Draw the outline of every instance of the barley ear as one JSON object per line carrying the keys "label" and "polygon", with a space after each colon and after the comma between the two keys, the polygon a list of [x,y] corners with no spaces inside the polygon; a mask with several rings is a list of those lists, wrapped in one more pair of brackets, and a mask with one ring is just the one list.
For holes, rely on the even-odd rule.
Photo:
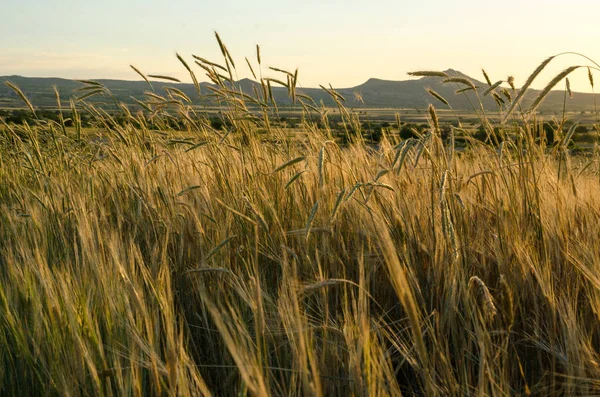
{"label": "barley ear", "polygon": [[[554,59],[553,55],[542,62],[534,71],[528,78],[525,83],[521,88],[504,115],[501,122],[504,123],[512,113],[517,105],[519,104],[528,89],[531,85],[535,79],[547,65],[549,63]],[[514,85],[510,83],[515,79],[509,79],[509,84]]]}
{"label": "barley ear", "polygon": [[[540,104],[549,93],[552,88],[572,72],[582,66],[571,66],[560,73],[551,80],[547,85],[540,93],[537,98],[533,101],[528,110],[529,113],[535,111]],[[516,97],[513,103],[517,102]]]}
{"label": "barley ear", "polygon": [[169,81],[176,82],[180,83],[181,81],[178,79],[173,77],[162,75],[148,75],[148,77],[165,80]]}
{"label": "barley ear", "polygon": [[312,208],[309,217],[307,221],[306,228],[305,239],[309,240],[308,239],[311,231],[315,216],[316,216],[319,207],[319,203],[318,200]]}
{"label": "barley ear", "polygon": [[198,94],[199,96],[200,94],[200,87],[197,79],[194,73],[191,69],[187,63],[183,58],[183,57],[176,53],[176,56],[186,69],[190,75],[192,79],[194,86],[195,87]]}
{"label": "barley ear", "polygon": [[439,122],[437,114],[433,105],[430,104],[428,108],[429,115],[430,115],[433,127],[436,132],[439,132]]}
{"label": "barley ear", "polygon": [[146,83],[148,83],[152,89],[153,89],[152,85],[148,78],[137,68],[133,65],[130,65],[130,66],[137,74],[143,78]]}
{"label": "barley ear", "polygon": [[492,85],[492,84],[490,79],[488,75],[485,70],[486,69],[482,69],[482,72],[486,81],[489,87],[490,86]]}
{"label": "barley ear", "polygon": [[487,96],[489,93],[493,91],[502,84],[502,82],[504,81],[500,80],[495,83],[491,85],[490,86],[489,88],[484,91],[483,96]]}
{"label": "barley ear", "polygon": [[447,100],[440,95],[440,94],[433,90],[429,88],[426,88],[427,92],[435,98],[446,105],[446,106],[450,107],[450,105]]}
{"label": "barley ear", "polygon": [[35,118],[37,118],[34,108],[32,104],[18,86],[13,83],[9,81],[5,81],[5,85],[6,85],[14,91],[28,107],[32,113]]}
{"label": "barley ear", "polygon": [[566,78],[566,89],[570,98],[573,98],[573,94],[571,89],[570,82],[568,78]]}
{"label": "barley ear", "polygon": [[407,73],[411,76],[420,77],[440,77],[447,78],[448,76],[445,72],[433,71],[417,71],[413,72],[411,72]]}
{"label": "barley ear", "polygon": [[251,64],[247,57],[245,59],[250,70],[255,80],[256,78],[257,80],[257,77]]}
{"label": "barley ear", "polygon": [[472,276],[469,280],[468,287],[469,291],[474,294],[478,296],[479,299],[481,299],[482,306],[482,310],[485,317],[488,321],[494,318],[497,314],[497,310],[495,305],[494,300],[488,288],[484,282],[477,276]]}

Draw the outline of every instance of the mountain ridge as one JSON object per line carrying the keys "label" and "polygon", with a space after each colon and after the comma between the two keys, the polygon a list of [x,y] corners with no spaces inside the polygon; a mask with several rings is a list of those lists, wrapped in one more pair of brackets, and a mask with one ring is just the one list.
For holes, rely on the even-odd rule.
{"label": "mountain ridge", "polygon": [[[449,84],[443,82],[443,77],[422,77],[417,79],[399,80],[389,80],[373,77],[356,86],[336,89],[346,99],[345,106],[353,108],[423,108],[432,102],[437,108],[446,106],[428,93],[427,89],[433,90],[447,100],[455,110],[472,110],[472,103],[478,103],[477,96],[472,91],[457,95],[456,90],[464,87],[459,83]],[[84,84],[77,80],[53,77],[29,77],[13,75],[0,77],[0,82],[10,81],[19,86],[35,107],[51,107],[56,105],[53,86],[57,87],[63,99],[69,99]],[[150,86],[142,80],[94,79],[108,88],[120,102],[134,105],[132,98],[142,99],[147,91],[151,90]],[[193,84],[151,80],[152,88],[158,93],[163,92],[166,87],[175,86],[199,104],[207,104],[209,100],[207,96],[199,98]],[[450,77],[468,78],[477,88],[485,110],[497,111],[497,104],[491,96],[482,96],[488,85],[457,70],[451,68],[443,71]],[[311,97],[317,104],[322,103],[328,107],[336,104],[327,92],[319,88],[305,87],[297,87],[297,92]],[[567,101],[570,110],[589,110],[593,108],[593,94],[583,93],[574,93],[574,98]],[[17,95],[6,84],[0,84],[0,107],[14,107],[23,105]],[[555,108],[563,104],[564,91],[550,91],[541,108],[541,110]],[[253,87],[261,88],[260,82],[248,78],[243,78],[233,83],[235,87],[250,95],[254,94]],[[275,99],[280,106],[292,105],[286,88],[273,85],[272,89]],[[525,96],[525,102],[530,101],[541,91],[530,89]],[[200,85],[204,95],[211,92],[206,88],[213,85],[203,81]]]}

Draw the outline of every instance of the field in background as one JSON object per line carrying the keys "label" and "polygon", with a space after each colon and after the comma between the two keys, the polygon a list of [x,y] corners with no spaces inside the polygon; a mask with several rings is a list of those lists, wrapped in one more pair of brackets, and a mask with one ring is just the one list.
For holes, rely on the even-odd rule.
{"label": "field in background", "polygon": [[[452,124],[433,107],[419,113],[405,135],[386,109],[363,114],[344,107],[335,91],[327,91],[340,105],[334,113],[295,93],[295,73],[282,72],[290,97],[304,105],[292,134],[269,95],[270,81],[261,81],[265,90],[250,98],[230,88],[233,62],[222,42],[223,63],[200,62],[219,88],[214,92],[223,104],[218,124],[212,115],[193,109],[186,95],[175,90],[139,102],[144,111],[132,112],[125,105],[115,114],[82,100],[59,110],[59,121],[41,120],[25,95],[21,95],[32,122],[0,124],[0,395],[458,395],[600,395],[600,160],[596,139],[589,142],[584,156],[574,156],[573,140],[578,126],[560,111],[546,122],[520,102],[520,91],[512,88],[499,116],[475,110]],[[111,96],[99,83],[87,82],[89,94]],[[587,134],[596,137],[595,115],[586,115]],[[365,123],[379,122],[377,137]],[[502,95],[491,81],[488,95]],[[441,72],[422,72],[447,80]],[[253,67],[262,68],[259,53]],[[81,125],[85,113],[91,126]],[[445,100],[432,93],[432,102]]]}

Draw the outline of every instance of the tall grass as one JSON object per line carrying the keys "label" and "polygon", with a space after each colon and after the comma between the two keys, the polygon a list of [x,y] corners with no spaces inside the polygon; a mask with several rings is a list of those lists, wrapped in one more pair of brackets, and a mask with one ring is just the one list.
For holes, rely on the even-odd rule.
{"label": "tall grass", "polygon": [[[236,89],[234,62],[221,39],[222,64],[194,57],[215,85],[208,93],[221,103],[228,126],[224,131],[213,130],[205,113],[195,111],[189,99],[175,87],[162,94],[150,90],[136,112],[120,104],[125,123],[121,126],[106,110],[83,101],[73,102],[71,118],[85,110],[96,118],[99,137],[52,122],[21,126],[5,125],[0,140],[0,389],[2,395],[454,395],[591,395],[600,393],[600,191],[597,158],[571,159],[567,150],[568,136],[554,143],[545,142],[535,115],[520,111],[521,94],[505,106],[506,124],[482,115],[483,124],[499,145],[473,143],[469,151],[455,152],[452,139],[442,140],[435,109],[430,107],[431,129],[425,137],[404,141],[386,133],[376,149],[355,135],[346,146],[333,139],[326,111],[295,91],[298,74],[279,70],[284,79],[264,79],[260,57],[254,67],[261,87],[251,96]],[[270,84],[280,82],[304,111],[303,134],[290,138],[278,124]],[[327,89],[339,105],[349,132],[358,120],[335,91]],[[89,81],[87,90],[110,98],[111,93]],[[171,118],[183,120],[185,132],[169,129]]]}

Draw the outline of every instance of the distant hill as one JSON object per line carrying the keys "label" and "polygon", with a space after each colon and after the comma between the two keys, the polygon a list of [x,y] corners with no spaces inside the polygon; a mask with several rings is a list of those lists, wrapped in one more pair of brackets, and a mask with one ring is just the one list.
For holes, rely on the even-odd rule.
{"label": "distant hill", "polygon": [[[464,87],[459,84],[442,82],[442,77],[424,77],[419,79],[399,81],[384,80],[372,78],[357,87],[335,89],[346,99],[345,105],[350,108],[425,108],[430,102],[440,108],[445,108],[443,104],[426,92],[429,87],[443,96],[455,110],[468,110],[478,103],[475,93],[456,94],[457,90]],[[35,107],[56,107],[55,95],[52,87],[57,86],[64,104],[68,104],[68,99],[75,94],[77,89],[83,86],[79,81],[56,78],[34,78],[18,76],[0,77],[0,108],[22,106],[21,99],[3,82],[7,80],[19,86]],[[100,79],[96,81],[106,86],[115,96],[119,102],[134,104],[132,98],[143,99],[144,93],[151,90],[149,85],[144,81],[131,81]],[[164,92],[165,87],[175,87],[187,94],[197,105],[211,105],[210,83],[201,83],[202,96],[198,97],[194,85],[183,83],[157,82],[152,81],[153,89],[159,94]],[[574,93],[574,98],[568,98],[568,109],[576,111],[593,109],[593,94]],[[327,106],[335,105],[328,93],[319,88],[298,88],[297,92],[311,97],[318,105],[322,102]],[[543,110],[562,108],[564,96],[563,91],[551,91],[542,106]],[[258,82],[248,79],[244,79],[235,83],[237,89],[241,89],[245,94],[254,95],[254,89],[261,93],[262,89]],[[292,105],[286,88],[273,86],[273,95],[280,106]],[[450,69],[444,72],[450,76],[469,79],[477,86],[481,97],[488,85],[455,70]],[[492,112],[497,109],[496,103],[489,95],[483,98],[484,107]],[[540,92],[532,89],[525,97],[525,104]]]}

